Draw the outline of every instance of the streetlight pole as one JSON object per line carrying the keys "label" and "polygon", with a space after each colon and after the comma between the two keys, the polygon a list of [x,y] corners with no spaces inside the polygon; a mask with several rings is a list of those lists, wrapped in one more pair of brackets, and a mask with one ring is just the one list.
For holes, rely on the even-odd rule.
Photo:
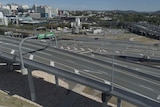
{"label": "streetlight pole", "polygon": [[[29,69],[25,68],[22,54],[22,48],[21,50],[22,46],[22,45],[25,40],[37,38],[41,38],[42,39],[46,37],[46,36],[41,37],[39,36],[29,36],[31,37],[27,37],[22,40],[19,45],[19,54],[20,58],[21,68],[22,75],[27,75],[28,76],[29,88],[30,88],[31,100],[34,101],[36,100],[35,91],[33,82],[32,77],[31,70],[29,73],[28,70]],[[48,35],[48,37],[52,37],[55,35]]]}
{"label": "streetlight pole", "polygon": [[32,39],[38,37],[36,36],[30,36],[32,37],[27,37],[22,40],[19,45],[19,54],[20,58],[21,68],[22,75],[27,75],[28,74],[28,70],[25,68],[22,54],[22,48],[21,50],[23,42],[28,39]]}
{"label": "streetlight pole", "polygon": [[19,45],[19,52],[21,67],[21,71],[22,75],[27,75],[28,76],[28,80],[30,91],[31,99],[32,101],[36,101],[36,97],[35,92],[34,83],[33,83],[31,71],[29,73],[28,70],[29,69],[25,68],[22,54],[22,48],[21,50],[23,42],[28,39],[32,39],[38,37],[36,36],[30,36],[32,37],[27,37],[22,40]]}
{"label": "streetlight pole", "polygon": [[111,85],[111,91],[115,90],[114,89],[114,85],[113,87],[114,83],[113,84],[114,80],[114,68],[115,70],[114,65],[114,47],[112,43],[112,72],[111,79],[111,83],[112,87]]}
{"label": "streetlight pole", "polygon": [[54,35],[56,47],[58,47],[57,37],[55,36]]}

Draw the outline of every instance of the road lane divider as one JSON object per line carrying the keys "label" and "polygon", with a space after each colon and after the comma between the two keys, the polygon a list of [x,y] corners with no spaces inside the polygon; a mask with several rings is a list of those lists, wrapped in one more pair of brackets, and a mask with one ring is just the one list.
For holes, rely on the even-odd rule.
{"label": "road lane divider", "polygon": [[33,60],[34,56],[35,55],[30,54],[29,59],[32,60]]}
{"label": "road lane divider", "polygon": [[74,70],[76,74],[80,75],[80,71],[76,69],[74,69]]}
{"label": "road lane divider", "polygon": [[141,83],[139,86],[146,89],[153,91],[155,90],[151,88],[143,85]]}
{"label": "road lane divider", "polygon": [[12,49],[10,53],[11,54],[13,55],[15,52],[16,51]]}
{"label": "road lane divider", "polygon": [[54,61],[50,61],[50,66],[56,67],[55,66],[55,65]]}

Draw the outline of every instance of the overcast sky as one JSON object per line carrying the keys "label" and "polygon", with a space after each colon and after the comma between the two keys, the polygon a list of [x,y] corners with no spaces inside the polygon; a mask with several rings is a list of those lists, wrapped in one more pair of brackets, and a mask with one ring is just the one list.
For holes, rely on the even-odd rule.
{"label": "overcast sky", "polygon": [[43,5],[48,5],[53,7],[54,8],[64,9],[68,10],[128,10],[145,11],[155,11],[160,10],[160,0],[0,0],[0,1],[2,4],[13,3],[22,4],[26,4],[30,6],[34,5],[32,4]]}

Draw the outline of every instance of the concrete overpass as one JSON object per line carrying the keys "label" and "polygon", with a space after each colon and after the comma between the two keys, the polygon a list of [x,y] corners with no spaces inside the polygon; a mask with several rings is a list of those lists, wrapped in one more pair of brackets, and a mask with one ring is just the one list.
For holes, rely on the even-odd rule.
{"label": "concrete overpass", "polygon": [[[110,66],[106,64],[100,63],[102,62],[92,58],[81,55],[56,48],[50,47],[49,48],[47,44],[38,43],[37,41],[29,41],[25,43],[24,43],[23,47],[24,57],[24,62],[27,67],[34,69],[39,69],[58,76],[61,77],[89,86],[99,90],[102,91],[102,101],[105,102],[112,96],[116,96],[120,99],[122,99],[138,105],[143,107],[147,107],[160,106],[159,95],[160,94],[158,89],[160,89],[159,81],[158,80],[155,84],[151,78],[149,82],[146,76],[142,76],[141,78],[137,78],[136,74],[132,75],[130,73],[126,73],[124,69],[114,69],[115,74],[114,81],[111,81],[112,66]],[[20,61],[18,53],[18,44],[20,40],[19,39],[15,40],[7,39],[8,43],[4,42],[2,37],[1,42],[0,53],[0,57],[12,62],[18,62]],[[31,95],[35,95],[34,91],[31,91]],[[143,88],[145,87],[154,87],[152,88]],[[98,72],[98,74],[94,72],[94,71]]]}

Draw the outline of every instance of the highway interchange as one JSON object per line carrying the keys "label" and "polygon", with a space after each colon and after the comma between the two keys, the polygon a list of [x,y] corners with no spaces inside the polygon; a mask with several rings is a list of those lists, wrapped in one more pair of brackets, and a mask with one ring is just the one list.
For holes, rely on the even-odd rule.
{"label": "highway interchange", "polygon": [[[155,47],[138,44],[131,44],[124,42],[125,43],[118,42],[120,43],[114,43],[114,41],[108,42],[103,41],[97,42],[94,40],[89,42],[81,41],[83,40],[65,41],[63,40],[58,42],[58,47],[54,47],[54,43],[35,40],[25,41],[22,49],[24,54],[23,55],[24,58],[38,62],[62,69],[66,71],[92,79],[105,84],[112,85],[113,80],[113,87],[119,87],[123,89],[134,93],[156,102],[160,103],[160,73],[158,68],[146,66],[134,63],[114,59],[113,60],[114,56],[108,57],[103,56],[105,54],[113,54],[118,55],[122,53],[125,54],[134,53],[133,55],[151,55],[150,58],[155,57],[159,58],[159,53],[160,47]],[[5,52],[12,54],[18,55],[18,45],[21,39],[8,37],[0,36],[0,51]],[[113,72],[114,70],[114,78],[112,78]],[[103,54],[101,56],[99,53]]]}

